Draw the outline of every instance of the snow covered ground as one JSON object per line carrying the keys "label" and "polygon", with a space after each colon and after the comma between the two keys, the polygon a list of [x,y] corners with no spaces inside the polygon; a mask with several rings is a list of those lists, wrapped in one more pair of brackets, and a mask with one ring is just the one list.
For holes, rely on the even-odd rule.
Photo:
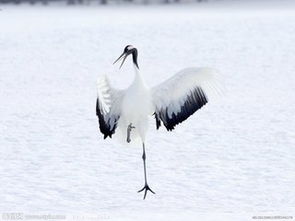
{"label": "snow covered ground", "polygon": [[[8,211],[43,214],[66,214],[70,220],[73,215],[82,214],[78,219],[115,220],[247,220],[253,220],[251,216],[268,215],[295,216],[295,91],[295,7],[267,9],[221,9],[217,7],[187,5],[176,7],[92,7],[23,7],[1,6],[0,17],[0,135],[0,212]],[[125,146],[113,140],[103,140],[98,131],[97,119],[95,115],[96,78],[107,72],[117,87],[126,87],[133,77],[130,61],[120,71],[111,64],[120,54],[127,44],[134,44],[139,50],[139,65],[149,85],[154,85],[186,66],[210,66],[220,70],[227,90],[224,96],[206,106],[169,134],[162,128],[157,132],[152,116],[147,145],[148,180],[156,195],[149,194],[145,202],[137,192],[143,185],[142,151],[141,146]]]}

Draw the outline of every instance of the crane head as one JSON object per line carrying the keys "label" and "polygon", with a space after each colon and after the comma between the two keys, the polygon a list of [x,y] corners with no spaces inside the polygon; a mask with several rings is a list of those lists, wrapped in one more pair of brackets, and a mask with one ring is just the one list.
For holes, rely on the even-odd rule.
{"label": "crane head", "polygon": [[136,48],[131,45],[127,45],[124,49],[122,54],[120,55],[118,59],[117,58],[113,64],[117,63],[120,60],[122,60],[122,62],[120,66],[120,68],[121,68],[125,61],[127,57],[131,54],[132,54],[133,62],[135,66],[139,69],[137,61],[137,57],[138,53]]}

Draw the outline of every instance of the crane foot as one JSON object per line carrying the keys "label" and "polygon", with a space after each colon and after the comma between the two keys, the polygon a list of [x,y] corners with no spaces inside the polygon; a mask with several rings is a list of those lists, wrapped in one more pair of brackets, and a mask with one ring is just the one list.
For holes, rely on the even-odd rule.
{"label": "crane foot", "polygon": [[153,193],[154,194],[156,193],[152,190],[150,188],[146,183],[145,186],[137,192],[139,193],[140,192],[145,191],[144,194],[143,200],[144,198],[145,200],[147,193],[147,191],[149,191]]}
{"label": "crane foot", "polygon": [[131,122],[128,126],[127,131],[127,142],[130,143],[131,141],[130,136],[131,130],[135,128],[134,125],[133,127]]}

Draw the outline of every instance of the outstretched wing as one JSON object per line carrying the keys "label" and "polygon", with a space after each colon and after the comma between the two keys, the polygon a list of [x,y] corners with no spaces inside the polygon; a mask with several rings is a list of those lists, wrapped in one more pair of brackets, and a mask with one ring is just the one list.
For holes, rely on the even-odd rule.
{"label": "outstretched wing", "polygon": [[168,131],[173,130],[176,125],[182,122],[202,107],[208,102],[209,96],[213,92],[215,91],[216,87],[215,79],[216,71],[212,69],[208,68],[187,68],[182,70],[169,79],[162,83],[152,88],[153,101],[155,108],[155,114],[157,130],[161,125],[161,120]]}
{"label": "outstretched wing", "polygon": [[96,111],[96,115],[98,116],[99,128],[101,132],[104,136],[104,139],[108,137],[109,135],[110,139],[115,132],[119,118],[120,118],[121,104],[122,98],[124,94],[124,90],[117,90],[111,87],[111,86],[107,77],[103,76],[103,77],[99,78],[97,82],[97,88],[98,94],[97,92]]}

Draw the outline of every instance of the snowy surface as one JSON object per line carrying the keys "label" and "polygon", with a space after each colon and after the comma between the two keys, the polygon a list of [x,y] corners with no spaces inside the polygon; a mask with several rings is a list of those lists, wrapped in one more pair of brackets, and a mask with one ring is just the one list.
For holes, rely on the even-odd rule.
{"label": "snowy surface", "polygon": [[[64,214],[94,214],[98,220],[108,219],[113,220],[163,220],[167,219],[176,220],[224,220],[252,220],[252,216],[272,214],[277,215],[295,215],[295,91],[295,8],[282,9],[232,10],[192,6],[170,7],[108,7],[104,8],[22,7],[2,6],[0,13],[0,102],[0,211]],[[127,87],[133,76],[130,61],[120,71],[111,64],[120,54],[127,44],[134,44],[139,50],[139,65],[148,85],[154,85],[175,73],[183,67],[194,66],[207,66],[217,68],[221,72],[227,91],[220,99],[207,105],[169,134],[163,128],[156,132],[154,119],[151,119],[147,145],[148,180],[156,195],[149,194],[144,202],[137,192],[143,185],[142,151],[141,146],[125,146],[113,140],[103,140],[98,131],[97,119],[95,115],[96,78],[106,72],[118,87]]]}

